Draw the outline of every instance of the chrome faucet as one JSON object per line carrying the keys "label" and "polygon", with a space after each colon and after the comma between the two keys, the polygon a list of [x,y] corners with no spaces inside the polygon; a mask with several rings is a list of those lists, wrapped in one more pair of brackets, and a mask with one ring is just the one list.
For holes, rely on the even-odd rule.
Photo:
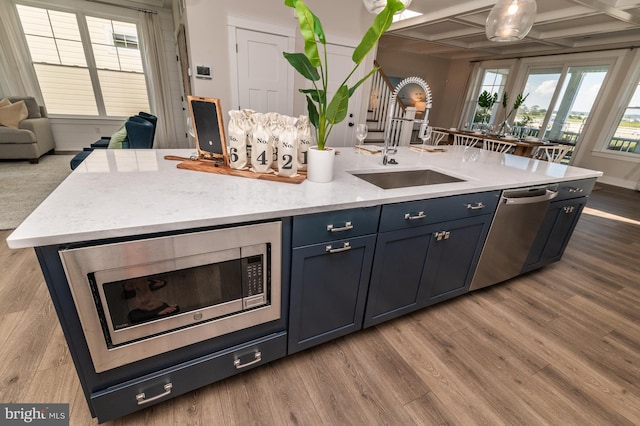
{"label": "chrome faucet", "polygon": [[[392,164],[397,164],[397,161],[390,156],[397,153],[398,139],[395,135],[396,132],[392,132],[392,124],[396,121],[401,121],[422,122],[420,132],[423,135],[428,125],[428,115],[429,111],[432,106],[432,98],[431,91],[426,81],[418,77],[408,77],[401,81],[396,87],[391,97],[387,125],[385,129],[385,144],[382,152],[383,156],[382,161],[383,165]],[[397,96],[401,89],[408,84],[418,84],[424,91],[426,104],[425,115],[423,120],[408,119],[403,117],[394,117],[397,104]]]}

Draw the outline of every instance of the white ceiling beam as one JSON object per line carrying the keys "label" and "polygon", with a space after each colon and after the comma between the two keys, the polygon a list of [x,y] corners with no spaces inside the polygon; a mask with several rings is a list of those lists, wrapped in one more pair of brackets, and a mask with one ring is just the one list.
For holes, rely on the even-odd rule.
{"label": "white ceiling beam", "polygon": [[436,11],[422,10],[415,8],[416,11],[423,13],[423,15],[397,22],[392,24],[389,31],[399,30],[416,25],[432,23],[453,17],[480,11],[492,8],[495,4],[497,0],[470,0],[468,1],[461,2],[452,6],[440,9]]}
{"label": "white ceiling beam", "polygon": [[604,2],[599,0],[568,0],[575,3],[587,6],[599,11],[609,16],[618,20],[636,25],[640,25],[640,14],[634,13],[628,11],[615,8]]}

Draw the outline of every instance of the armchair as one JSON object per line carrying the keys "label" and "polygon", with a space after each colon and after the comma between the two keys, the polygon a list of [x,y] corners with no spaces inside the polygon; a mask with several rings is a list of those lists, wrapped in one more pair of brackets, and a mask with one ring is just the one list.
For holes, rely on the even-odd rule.
{"label": "armchair", "polygon": [[[129,117],[125,124],[126,136],[120,146],[124,149],[152,149],[154,140],[157,118],[152,115],[144,113],[139,113],[138,115]],[[114,148],[111,137],[104,137],[98,141],[93,143],[90,147],[85,149],[81,152],[74,156],[70,162],[70,166],[72,170],[78,167],[91,153],[95,149],[108,149],[110,145]]]}
{"label": "armchair", "polygon": [[45,106],[39,106],[33,97],[9,97],[8,100],[12,103],[24,101],[28,111],[28,117],[18,123],[18,129],[10,127],[0,126],[0,159],[27,159],[32,163],[38,163],[40,157],[45,154],[54,150],[55,146],[55,141]]}

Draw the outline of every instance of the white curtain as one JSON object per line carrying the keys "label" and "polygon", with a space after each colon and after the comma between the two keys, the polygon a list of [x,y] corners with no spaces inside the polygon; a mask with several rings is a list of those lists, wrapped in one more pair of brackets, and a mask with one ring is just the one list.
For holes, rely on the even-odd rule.
{"label": "white curtain", "polygon": [[30,60],[29,50],[23,37],[21,26],[15,5],[11,2],[2,0],[0,4],[0,93],[4,96],[34,96],[40,105],[44,105],[34,70]]}
{"label": "white curtain", "polygon": [[154,148],[177,148],[176,130],[174,122],[174,113],[171,100],[171,93],[169,79],[169,75],[161,30],[160,19],[157,14],[140,11],[140,25],[143,41],[143,59],[146,63],[146,72],[150,75],[151,87],[150,97],[152,113],[158,117],[155,137]]}

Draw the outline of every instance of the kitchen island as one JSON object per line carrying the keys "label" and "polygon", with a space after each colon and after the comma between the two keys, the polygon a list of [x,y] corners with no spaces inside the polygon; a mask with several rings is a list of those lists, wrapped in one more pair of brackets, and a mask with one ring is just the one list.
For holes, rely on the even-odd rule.
{"label": "kitchen island", "polygon": [[[550,209],[541,229],[563,227],[562,239],[548,237],[557,232],[548,230],[535,243],[523,272],[559,259],[599,172],[471,148],[447,147],[447,152],[419,153],[400,147],[394,166],[382,166],[379,156],[355,153],[352,148],[340,148],[332,183],[280,183],[177,169],[175,161],[164,160],[166,155],[189,157],[190,150],[96,150],[6,240],[11,248],[35,247],[39,260],[92,414],[102,421],[118,417],[292,353],[467,292],[503,190],[557,183],[560,205]],[[96,367],[85,337],[90,331],[78,309],[78,293],[71,290],[58,252],[71,248],[100,247],[142,240],[187,235],[197,232],[276,222],[282,226],[281,296],[278,300],[279,319],[191,343],[176,345],[159,354],[106,369]],[[381,172],[430,169],[459,179],[455,182],[384,190],[350,173]],[[566,212],[571,221],[563,225],[553,218],[556,212]],[[141,342],[110,346],[110,352]],[[173,331],[149,340],[172,339]]]}
{"label": "kitchen island", "polygon": [[[462,147],[446,146],[447,152],[418,153],[401,146],[396,157],[399,165],[382,166],[379,155],[356,154],[353,148],[339,148],[333,182],[323,184],[306,181],[299,185],[256,180],[177,169],[175,161],[163,160],[168,155],[188,157],[194,153],[188,150],[112,150],[96,151],[53,192],[7,239],[10,248],[21,248],[197,228],[352,208],[447,196],[598,177],[600,172],[521,157]],[[350,171],[389,171],[424,168],[432,169],[460,178],[462,182],[387,190],[381,189],[352,175]]]}

